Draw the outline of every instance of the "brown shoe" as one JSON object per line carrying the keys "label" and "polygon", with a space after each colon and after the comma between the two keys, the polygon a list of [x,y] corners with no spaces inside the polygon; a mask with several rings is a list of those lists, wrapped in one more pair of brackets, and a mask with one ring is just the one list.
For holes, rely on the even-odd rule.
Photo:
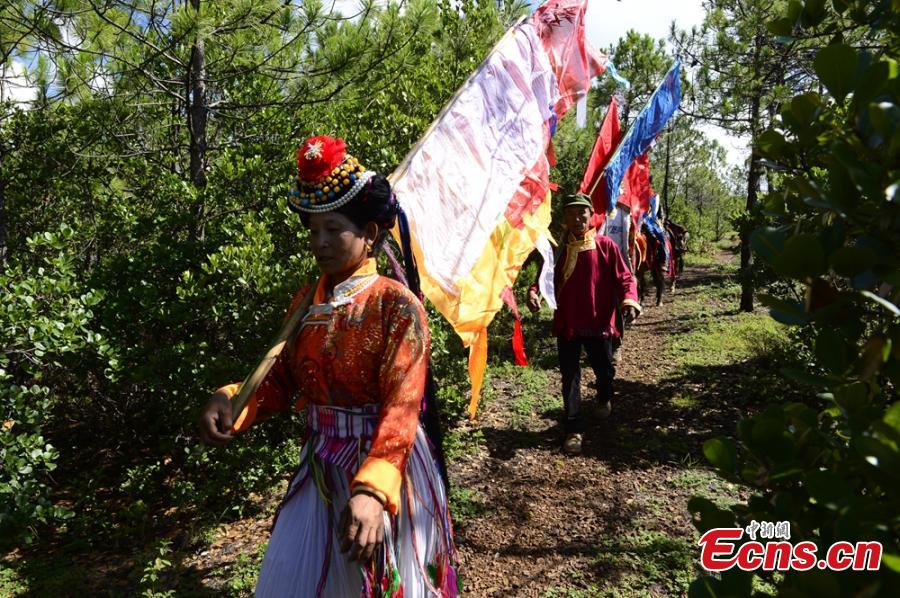
{"label": "brown shoe", "polygon": [[601,405],[598,411],[598,415],[601,419],[605,419],[609,417],[611,413],[611,401],[607,401]]}
{"label": "brown shoe", "polygon": [[573,455],[579,455],[582,451],[582,434],[578,433],[568,433],[566,436],[563,446],[563,451],[568,454]]}

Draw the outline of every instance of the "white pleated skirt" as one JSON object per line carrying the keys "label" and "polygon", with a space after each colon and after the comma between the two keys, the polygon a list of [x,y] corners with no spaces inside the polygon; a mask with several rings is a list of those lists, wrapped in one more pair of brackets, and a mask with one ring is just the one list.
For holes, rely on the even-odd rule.
{"label": "white pleated skirt", "polygon": [[309,436],[301,452],[301,464],[278,511],[256,589],[256,596],[263,598],[294,598],[425,597],[455,597],[458,591],[455,567],[456,559],[445,491],[431,447],[420,425],[417,431],[403,481],[400,513],[395,517],[385,512],[385,543],[367,566],[349,560],[340,550],[339,529],[340,516],[350,497],[350,482],[367,454],[378,420],[377,404],[354,409],[312,405],[308,407]]}

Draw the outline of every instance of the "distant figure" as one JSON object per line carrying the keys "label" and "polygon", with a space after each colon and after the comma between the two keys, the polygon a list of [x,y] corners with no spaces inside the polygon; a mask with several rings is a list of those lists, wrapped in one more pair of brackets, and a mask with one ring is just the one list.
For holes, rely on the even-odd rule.
{"label": "distant figure", "polygon": [[684,255],[687,251],[687,241],[689,234],[687,230],[683,227],[670,220],[666,220],[665,227],[670,237],[674,255],[675,271],[679,275],[683,272],[684,262]]}
{"label": "distant figure", "polygon": [[[562,449],[569,454],[578,454],[582,451],[583,425],[580,416],[581,353],[584,348],[596,377],[598,401],[601,405],[601,415],[607,417],[611,412],[615,371],[613,360],[613,342],[619,335],[616,323],[616,306],[620,308],[625,323],[631,323],[641,313],[635,279],[624,257],[614,242],[588,226],[593,212],[590,198],[582,193],[568,198],[564,208],[565,225],[568,232],[565,246],[555,265],[554,280],[557,308],[554,314],[552,330],[557,340],[565,413],[564,426],[566,434]],[[528,306],[534,312],[541,308],[538,288],[535,283],[529,290]]]}
{"label": "distant figure", "polygon": [[640,258],[636,274],[640,300],[643,302],[646,292],[646,272],[650,272],[655,289],[655,306],[661,306],[666,276],[669,278],[672,292],[675,288],[676,271],[673,246],[668,232],[652,228],[644,221],[637,239],[638,251]]}

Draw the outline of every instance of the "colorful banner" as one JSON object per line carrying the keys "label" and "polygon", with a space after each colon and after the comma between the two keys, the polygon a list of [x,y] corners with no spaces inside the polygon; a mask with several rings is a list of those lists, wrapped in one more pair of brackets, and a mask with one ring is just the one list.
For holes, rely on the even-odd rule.
{"label": "colorful banner", "polygon": [[549,163],[546,154],[554,124],[589,88],[591,78],[602,71],[604,58],[584,42],[584,14],[587,0],[552,0],[508,32],[440,114],[434,124],[391,177],[398,198],[409,218],[413,250],[419,265],[422,290],[454,328],[470,351],[469,370],[472,381],[471,417],[475,416],[487,357],[487,326],[503,304],[501,293],[505,287],[512,287],[522,264],[540,237],[549,237],[550,207]]}
{"label": "colorful banner", "polygon": [[618,103],[612,97],[600,128],[579,188],[579,192],[590,195],[595,213],[604,213],[609,210],[607,193],[605,186],[598,184],[598,179],[604,171],[615,149],[620,143],[622,139],[618,113]]}
{"label": "colorful banner", "polygon": [[650,208],[650,199],[651,195],[649,154],[649,150],[634,161],[628,169],[621,184],[621,191],[617,203],[627,205],[636,221]]}
{"label": "colorful banner", "polygon": [[514,293],[511,287],[506,287],[501,294],[502,299],[512,312],[514,319],[514,328],[511,343],[514,356],[514,363],[518,366],[527,366],[528,362],[525,348],[524,337],[521,324],[521,319]]}
{"label": "colorful banner", "polygon": [[621,184],[627,170],[636,159],[646,153],[680,104],[680,61],[677,59],[648,102],[624,137],[615,154],[610,160],[604,172],[604,180],[607,196],[611,199],[607,209],[611,209],[619,198]]}

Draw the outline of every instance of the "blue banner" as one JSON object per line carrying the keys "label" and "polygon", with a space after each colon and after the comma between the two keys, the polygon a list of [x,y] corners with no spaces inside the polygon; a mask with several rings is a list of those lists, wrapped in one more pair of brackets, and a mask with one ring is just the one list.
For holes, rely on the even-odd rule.
{"label": "blue banner", "polygon": [[604,183],[610,200],[608,204],[610,209],[615,206],[620,193],[620,186],[626,172],[633,162],[647,150],[663,129],[680,104],[680,60],[677,59],[626,134],[604,171]]}

